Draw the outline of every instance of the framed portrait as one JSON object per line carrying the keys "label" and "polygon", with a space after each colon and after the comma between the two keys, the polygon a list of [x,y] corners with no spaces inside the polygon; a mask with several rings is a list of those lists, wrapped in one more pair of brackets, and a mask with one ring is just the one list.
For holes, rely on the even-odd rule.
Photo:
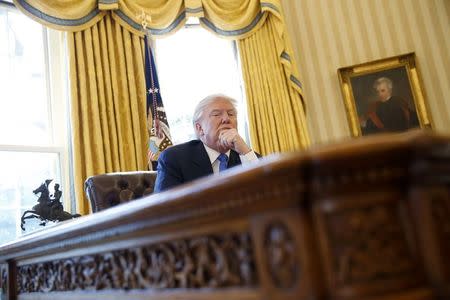
{"label": "framed portrait", "polygon": [[432,123],[425,97],[414,53],[411,53],[337,69],[350,129],[352,136],[363,136],[385,132],[400,132],[415,128],[432,128]]}

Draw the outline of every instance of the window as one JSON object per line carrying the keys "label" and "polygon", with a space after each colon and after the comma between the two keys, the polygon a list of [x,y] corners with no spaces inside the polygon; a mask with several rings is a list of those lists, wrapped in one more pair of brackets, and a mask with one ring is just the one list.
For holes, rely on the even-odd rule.
{"label": "window", "polygon": [[[31,192],[47,179],[54,179],[53,183],[60,183],[64,193],[62,201],[70,200],[68,179],[67,126],[68,122],[67,111],[67,76],[64,34],[46,29],[22,14],[12,6],[0,3],[0,62],[0,224],[0,243],[10,241],[21,235],[20,220],[22,213],[37,204],[37,197]],[[34,227],[39,225],[39,220],[27,220],[27,233]],[[69,210],[69,204],[65,202],[65,210]]]}
{"label": "window", "polygon": [[174,144],[182,143],[195,138],[192,122],[193,111],[198,102],[209,94],[222,93],[238,100],[238,118],[239,132],[248,142],[246,111],[244,100],[243,87],[240,68],[238,64],[238,56],[235,42],[219,38],[196,24],[189,24],[183,28],[167,38],[157,39],[155,43],[155,58],[157,66],[162,98],[169,123],[171,133]]}

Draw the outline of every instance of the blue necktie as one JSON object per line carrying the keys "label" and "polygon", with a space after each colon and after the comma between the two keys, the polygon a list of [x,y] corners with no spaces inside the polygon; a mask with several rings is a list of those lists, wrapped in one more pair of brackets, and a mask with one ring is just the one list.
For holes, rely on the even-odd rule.
{"label": "blue necktie", "polygon": [[219,162],[219,172],[221,172],[227,169],[228,158],[226,154],[222,153],[218,156],[217,160],[218,158]]}

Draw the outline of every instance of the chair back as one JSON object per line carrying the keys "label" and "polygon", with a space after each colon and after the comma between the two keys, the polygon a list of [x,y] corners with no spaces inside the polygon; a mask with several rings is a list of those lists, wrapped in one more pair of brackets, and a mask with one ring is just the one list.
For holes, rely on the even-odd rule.
{"label": "chair back", "polygon": [[100,211],[122,203],[128,202],[152,193],[153,192],[157,171],[135,171],[133,172],[117,172],[91,176],[85,182],[85,191],[91,205],[92,212]]}

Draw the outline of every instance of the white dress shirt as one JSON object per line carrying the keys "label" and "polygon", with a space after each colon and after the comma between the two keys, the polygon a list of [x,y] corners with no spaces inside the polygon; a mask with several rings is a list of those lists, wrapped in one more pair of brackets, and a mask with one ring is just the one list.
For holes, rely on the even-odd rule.
{"label": "white dress shirt", "polygon": [[[211,148],[204,144],[203,144],[210,160],[214,174],[219,173],[219,160],[217,159],[220,154],[219,152]],[[244,155],[239,155],[241,162],[242,165],[258,160],[258,158],[253,150],[251,150],[251,151]],[[225,153],[229,159],[231,149]]]}

